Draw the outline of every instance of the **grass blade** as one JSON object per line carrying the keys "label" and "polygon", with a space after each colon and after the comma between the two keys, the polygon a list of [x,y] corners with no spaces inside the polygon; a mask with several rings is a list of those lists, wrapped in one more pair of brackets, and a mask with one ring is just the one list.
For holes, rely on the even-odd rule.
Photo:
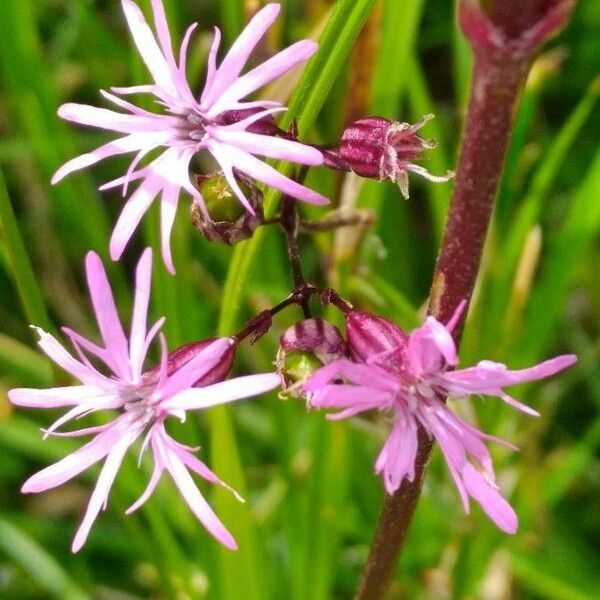
{"label": "grass blade", "polygon": [[12,274],[16,284],[19,296],[24,312],[29,323],[42,327],[47,331],[54,331],[53,326],[50,321],[42,295],[20,232],[10,199],[8,194],[1,169],[0,171],[0,223],[12,266]]}
{"label": "grass blade", "polygon": [[57,561],[27,535],[4,518],[0,516],[0,548],[27,572],[30,577],[46,592],[59,599],[68,598],[74,600],[91,600],[91,597],[78,587],[70,578],[68,574]]}

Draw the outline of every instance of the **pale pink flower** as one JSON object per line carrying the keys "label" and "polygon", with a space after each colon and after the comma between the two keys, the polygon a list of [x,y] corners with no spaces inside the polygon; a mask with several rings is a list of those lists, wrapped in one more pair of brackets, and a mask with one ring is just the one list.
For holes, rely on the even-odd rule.
{"label": "pale pink flower", "polygon": [[[241,76],[246,62],[280,11],[279,4],[268,4],[253,17],[217,68],[217,57],[221,35],[219,29],[215,28],[214,40],[209,54],[205,86],[197,99],[186,81],[186,52],[195,23],[185,33],[177,60],[174,55],[162,0],[152,0],[156,36],[148,25],[139,7],[130,0],[122,0],[123,11],[136,46],[154,81],[152,84],[123,88],[112,88],[112,93],[101,91],[103,96],[125,112],[119,112],[87,105],[68,103],[60,106],[59,115],[72,122],[114,131],[125,135],[90,152],[70,160],[57,171],[52,180],[53,184],[74,171],[88,167],[108,157],[131,152],[137,153],[125,175],[104,185],[100,189],[122,186],[124,197],[130,181],[141,180],[140,184],[127,201],[112,234],[110,250],[113,261],[119,258],[144,214],[157,195],[161,196],[161,225],[162,255],[168,270],[174,272],[169,243],[180,191],[186,191],[202,209],[206,210],[201,194],[192,183],[188,172],[190,161],[198,152],[208,151],[219,164],[238,199],[252,213],[252,209],[234,176],[234,169],[296,198],[313,203],[328,203],[326,198],[286,177],[253,155],[257,155],[309,165],[323,164],[323,154],[318,150],[295,141],[266,134],[257,124],[286,109],[278,102],[265,100],[245,101],[246,97],[295,66],[306,61],[316,51],[316,44],[309,40],[298,41]],[[136,93],[150,93],[164,112],[154,113],[140,108],[118,96]],[[162,153],[145,166],[138,168],[143,158],[156,148],[165,148]]]}
{"label": "pale pink flower", "polygon": [[[161,333],[162,357],[160,367],[144,373],[143,366],[149,346],[165,320],[160,318],[147,332],[146,323],[150,291],[152,258],[151,251],[147,248],[137,265],[135,297],[129,339],[123,330],[104,268],[98,256],[91,251],[86,258],[87,281],[102,340],[101,346],[68,329],[64,330],[74,347],[77,355],[72,355],[49,333],[38,328],[40,348],[56,363],[79,381],[80,385],[47,389],[13,388],[8,396],[15,405],[37,408],[73,407],[44,431],[46,435],[80,436],[93,435],[93,439],[78,450],[30,477],[21,488],[24,493],[37,493],[59,486],[101,460],[105,460],[81,524],[74,538],[72,549],[75,553],[82,547],[98,514],[106,505],[111,487],[126,451],[145,433],[141,451],[150,446],[154,461],[154,470],[147,489],[128,512],[135,510],[147,499],[166,469],[193,512],[215,538],[231,549],[236,549],[235,541],[204,499],[193,481],[190,471],[213,483],[228,487],[203,463],[193,455],[194,449],[179,444],[166,433],[164,421],[172,415],[184,420],[186,411],[206,408],[260,394],[277,386],[280,378],[274,373],[245,376],[200,387],[191,387],[204,381],[213,382],[221,364],[230,361],[234,338],[220,338],[202,347],[182,364],[182,356],[177,356],[175,370],[167,360],[166,343]],[[63,424],[101,410],[117,411],[115,418],[107,424],[61,433],[55,432]],[[107,375],[97,368],[101,363]]]}
{"label": "pale pink flower", "polygon": [[537,415],[536,411],[520,403],[505,392],[504,387],[548,377],[574,364],[577,358],[572,355],[560,356],[524,370],[510,370],[503,364],[485,360],[470,368],[452,371],[458,362],[456,347],[451,332],[464,308],[463,302],[449,323],[444,325],[431,316],[408,336],[390,321],[357,311],[348,314],[347,331],[349,351],[354,360],[338,359],[315,372],[305,385],[311,407],[340,410],[328,417],[338,419],[375,409],[389,413],[394,426],[376,461],[376,471],[382,474],[387,493],[393,494],[405,479],[414,480],[417,448],[417,431],[420,426],[438,442],[462,500],[465,511],[469,513],[469,496],[477,501],[498,527],[508,533],[516,533],[518,520],[514,511],[498,490],[490,454],[483,441],[493,441],[514,449],[510,444],[482,432],[462,421],[442,400],[461,400],[469,395],[498,396],[512,406],[528,414]]}

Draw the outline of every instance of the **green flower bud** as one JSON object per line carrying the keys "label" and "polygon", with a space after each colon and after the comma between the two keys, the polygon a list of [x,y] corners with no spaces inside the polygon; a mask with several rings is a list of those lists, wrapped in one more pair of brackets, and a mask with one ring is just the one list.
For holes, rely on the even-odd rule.
{"label": "green flower bud", "polygon": [[193,204],[191,214],[193,224],[207,239],[232,245],[251,236],[256,227],[263,222],[262,201],[262,194],[254,184],[249,179],[237,172],[235,174],[238,185],[248,200],[254,212],[248,212],[241,203],[229,185],[223,173],[219,172],[209,175],[196,177],[196,184],[205,202],[207,216],[200,206]]}

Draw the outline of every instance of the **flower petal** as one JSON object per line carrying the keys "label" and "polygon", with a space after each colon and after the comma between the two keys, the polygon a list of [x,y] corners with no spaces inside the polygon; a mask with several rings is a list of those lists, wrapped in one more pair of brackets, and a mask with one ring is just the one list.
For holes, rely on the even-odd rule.
{"label": "flower petal", "polygon": [[347,359],[337,359],[329,363],[316,371],[307,381],[304,386],[305,390],[309,392],[316,392],[325,385],[341,378],[361,386],[384,390],[396,393],[399,387],[399,382],[393,375],[385,370],[374,365],[367,365],[353,362]]}
{"label": "flower petal", "polygon": [[50,334],[44,331],[40,328],[35,327],[36,331],[40,337],[38,344],[47,355],[57,364],[66,371],[86,385],[95,385],[106,389],[109,379],[88,368],[87,366],[78,361]]}
{"label": "flower petal", "polygon": [[463,469],[462,476],[465,486],[469,495],[478,502],[489,517],[503,532],[510,534],[515,534],[518,528],[518,519],[516,514],[513,509],[496,488],[488,483],[478,471],[468,462]]}
{"label": "flower petal", "polygon": [[86,256],[86,276],[91,299],[100,331],[105,344],[106,349],[110,354],[117,369],[114,373],[124,380],[131,380],[132,375],[129,361],[128,342],[123,330],[117,311],[113,296],[102,261],[95,252],[90,251]]}
{"label": "flower petal", "polygon": [[169,449],[177,455],[184,465],[206,480],[212,483],[223,487],[232,493],[239,502],[244,502],[244,499],[232,488],[224,482],[198,458],[192,454],[189,448],[178,443],[167,435],[165,431],[163,438]]}
{"label": "flower petal", "polygon": [[161,252],[164,263],[170,273],[175,275],[175,269],[173,264],[170,245],[171,232],[175,220],[178,203],[180,188],[170,185],[164,188],[161,198]]}
{"label": "flower petal", "polygon": [[203,375],[211,370],[219,363],[223,356],[235,343],[234,338],[218,338],[213,342],[200,350],[195,356],[165,380],[158,390],[165,400],[194,385]]}
{"label": "flower petal", "polygon": [[71,173],[88,167],[93,165],[100,161],[113,156],[134,151],[145,150],[152,147],[158,146],[165,142],[168,137],[168,132],[135,133],[110,142],[88,153],[83,154],[68,161],[58,169],[51,179],[51,183],[55,184]]}
{"label": "flower petal", "polygon": [[145,357],[146,328],[147,316],[151,287],[152,265],[152,249],[146,248],[141,257],[136,268],[135,281],[135,294],[133,311],[131,323],[129,354],[133,378],[136,382],[141,378],[143,365]]}
{"label": "flower petal", "polygon": [[158,39],[162,53],[167,63],[172,70],[177,68],[173,54],[171,38],[168,26],[165,12],[162,0],[151,0],[151,2],[156,30],[158,37]]}
{"label": "flower petal", "polygon": [[190,508],[195,515],[218,541],[228,548],[233,550],[237,549],[237,544],[232,536],[210,507],[196,486],[192,478],[182,462],[175,453],[163,447],[163,451],[165,454],[165,465],[172,477],[175,484]]}
{"label": "flower petal", "polygon": [[12,403],[19,406],[41,408],[53,408],[76,405],[83,401],[88,401],[91,399],[99,399],[105,397],[105,392],[101,389],[92,385],[77,385],[75,386],[58,387],[48,389],[16,388],[9,391],[8,396]]}
{"label": "flower petal", "polygon": [[214,27],[214,35],[207,61],[207,69],[205,87],[202,96],[202,100],[206,97],[213,84],[215,75],[217,70],[216,63],[216,59],[220,44],[221,38],[221,33],[219,27]]}
{"label": "flower petal", "polygon": [[176,92],[175,87],[173,83],[171,70],[165,56],[159,47],[152,31],[148,25],[142,12],[138,6],[130,0],[122,0],[122,8],[134,41],[143,60],[156,83],[164,89],[170,92]]}
{"label": "flower petal", "polygon": [[[280,4],[269,3],[254,16],[234,42],[221,64],[214,74],[211,81],[207,83],[201,97],[201,103],[204,110],[209,110],[214,102],[218,100],[227,89],[238,77],[254,49],[278,15],[280,11]],[[216,45],[213,41],[213,50]]]}
{"label": "flower petal", "polygon": [[[91,371],[96,373],[100,379],[104,376],[94,367],[84,352],[84,350],[92,354],[103,362],[111,371],[116,372],[117,367],[113,362],[112,357],[109,352],[105,349],[92,342],[77,332],[67,327],[63,327],[62,330],[65,335],[67,335],[72,344],[75,348],[81,361]],[[106,389],[113,389],[112,383]]]}
{"label": "flower petal", "polygon": [[125,511],[125,514],[129,515],[137,510],[147,501],[154,491],[159,482],[164,470],[164,466],[160,458],[155,453],[154,458],[155,463],[153,471],[148,484],[141,496]]}
{"label": "flower petal", "polygon": [[141,109],[107,92],[102,92],[107,99],[130,111],[135,114],[123,114],[107,109],[84,104],[68,103],[61,105],[58,110],[58,115],[65,120],[86,126],[90,126],[122,133],[128,133],[155,132],[163,130],[169,126],[173,126],[177,119],[171,116],[155,114]]}
{"label": "flower petal", "polygon": [[[267,157],[309,165],[322,165],[324,160],[323,154],[318,149],[293,141],[280,138],[243,131],[232,131],[224,127],[210,127],[206,129],[212,137],[225,144],[234,146],[246,152],[262,155]],[[210,146],[212,152],[215,144]]]}
{"label": "flower petal", "polygon": [[142,218],[161,189],[161,179],[153,175],[149,175],[138,188],[126,203],[118,219],[112,234],[110,242],[110,255],[113,260],[118,260],[121,256],[127,244],[131,238]]}
{"label": "flower petal", "polygon": [[214,384],[205,387],[185,389],[165,401],[161,405],[164,409],[169,411],[203,409],[262,394],[279,386],[281,381],[277,373],[265,373],[239,377]]}
{"label": "flower petal", "polygon": [[135,431],[132,431],[117,441],[108,454],[104,465],[102,469],[91,497],[83,519],[73,541],[72,548],[73,553],[78,552],[85,542],[88,536],[90,530],[99,512],[106,503],[110,490],[122,461],[127,450],[136,438],[139,433]]}
{"label": "flower petal", "polygon": [[118,420],[115,423],[79,449],[30,477],[23,485],[21,491],[25,493],[38,493],[56,487],[73,478],[107,455],[121,437],[122,430]]}
{"label": "flower petal", "polygon": [[230,155],[230,159],[233,165],[238,169],[253,178],[279,190],[295,198],[314,204],[329,204],[329,199],[305,187],[283,175],[269,165],[259,160],[250,154],[234,147],[228,144],[227,150]]}
{"label": "flower petal", "polygon": [[391,495],[398,489],[406,477],[410,482],[414,480],[417,445],[417,430],[415,421],[411,418],[400,418],[396,422],[377,459],[375,467],[377,473],[381,473],[384,479],[384,483],[387,493]]}
{"label": "flower petal", "polygon": [[208,118],[213,118],[236,103],[240,99],[244,98],[267,83],[277,78],[298,64],[304,62],[313,55],[317,48],[317,44],[310,40],[302,40],[283,50],[231,83],[211,107],[207,114]]}
{"label": "flower petal", "polygon": [[378,409],[384,410],[389,408],[393,403],[395,398],[393,394],[385,390],[361,386],[338,384],[330,385],[321,388],[310,396],[309,405],[312,408],[331,409],[335,408],[344,409],[342,418],[346,418],[362,412]]}

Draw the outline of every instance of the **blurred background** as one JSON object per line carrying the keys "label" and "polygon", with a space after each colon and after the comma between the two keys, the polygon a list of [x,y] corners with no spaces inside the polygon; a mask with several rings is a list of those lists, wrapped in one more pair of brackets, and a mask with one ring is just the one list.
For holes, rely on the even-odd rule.
{"label": "blurred background", "polygon": [[[382,483],[373,473],[373,462],[389,428],[383,416],[330,423],[320,414],[308,414],[303,402],[279,399],[276,394],[191,418],[177,432],[178,438],[201,448],[201,457],[225,480],[245,493],[245,506],[211,488],[202,488],[241,544],[238,554],[221,549],[196,520],[165,478],[151,500],[132,517],[122,514],[145,486],[151,465],[129,456],[85,548],[73,556],[69,547],[98,471],[94,468],[56,490],[37,496],[21,496],[20,485],[31,474],[79,446],[75,439],[42,439],[40,429],[56,418],[52,412],[14,410],[4,392],[14,386],[45,387],[69,381],[37,350],[30,322],[54,332],[64,324],[93,337],[97,335],[83,280],[83,254],[92,247],[107,259],[108,236],[123,203],[118,191],[99,195],[97,186],[122,174],[129,160],[114,159],[50,187],[50,176],[65,160],[110,140],[110,134],[71,126],[57,119],[56,108],[67,100],[106,106],[97,90],[148,82],[149,78],[133,46],[117,0],[24,0],[0,3],[0,598],[96,598],[100,599],[177,598],[329,600],[351,598],[366,556],[383,497]],[[513,393],[542,413],[539,419],[528,418],[493,398],[453,407],[472,423],[521,447],[520,453],[493,447],[500,485],[517,510],[522,524],[514,537],[500,534],[477,507],[466,517],[439,451],[435,451],[390,598],[452,598],[581,600],[600,597],[600,268],[600,147],[600,80],[600,2],[580,0],[569,27],[546,47],[533,68],[521,104],[461,354],[463,366],[487,357],[518,368],[566,351],[578,353],[579,365],[553,380],[520,388]],[[470,52],[455,27],[453,3],[446,0],[284,1],[281,17],[265,39],[257,60],[302,37],[319,38],[326,24],[317,84],[306,79],[291,100],[300,72],[284,77],[263,94],[289,103],[300,122],[300,139],[334,143],[350,120],[373,114],[411,122],[432,111],[437,116],[422,132],[439,143],[424,165],[438,175],[453,167],[469,88]],[[308,184],[331,197],[334,207],[375,211],[377,224],[301,237],[302,263],[311,281],[334,286],[356,306],[382,314],[409,328],[418,323],[426,299],[452,187],[411,179],[411,200],[404,201],[392,183],[364,182],[321,169],[310,170]],[[181,197],[172,247],[178,276],[172,278],[155,259],[152,316],[168,316],[164,330],[171,348],[209,335],[234,333],[250,317],[288,295],[292,281],[280,230],[267,228],[244,251],[205,241],[191,226],[188,198]],[[220,25],[229,45],[260,1],[164,0],[176,45],[189,22],[200,22],[190,49],[189,75],[192,89],[201,89],[213,25]],[[158,214],[151,210],[121,263],[108,268],[124,320],[130,313],[130,271],[145,244],[158,245]],[[236,374],[271,369],[279,334],[301,316],[293,308],[277,317],[272,331],[254,347],[244,346],[238,354]],[[330,210],[301,207],[305,217],[322,218]],[[314,305],[315,311],[339,323],[339,316]],[[150,2],[139,0],[147,15]]]}

